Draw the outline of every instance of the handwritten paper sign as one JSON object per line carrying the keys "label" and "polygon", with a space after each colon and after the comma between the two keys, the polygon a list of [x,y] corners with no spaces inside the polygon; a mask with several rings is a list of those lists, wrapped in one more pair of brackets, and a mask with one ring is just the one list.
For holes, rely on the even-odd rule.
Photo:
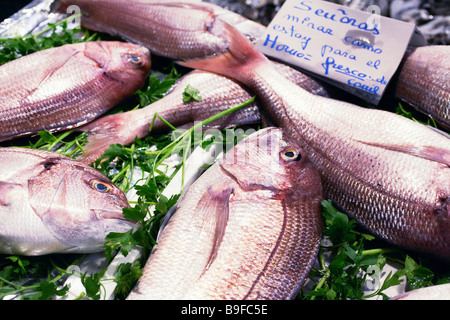
{"label": "handwritten paper sign", "polygon": [[331,82],[341,84],[342,88],[375,104],[379,102],[387,84],[395,72],[403,56],[415,28],[414,24],[404,22],[319,0],[287,0],[267,28],[266,33],[255,43],[259,50],[265,54],[301,68],[323,77]]}

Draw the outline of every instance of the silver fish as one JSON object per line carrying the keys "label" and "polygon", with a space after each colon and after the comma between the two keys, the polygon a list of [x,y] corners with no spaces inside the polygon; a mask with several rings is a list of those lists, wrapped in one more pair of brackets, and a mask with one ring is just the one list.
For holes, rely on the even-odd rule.
{"label": "silver fish", "polygon": [[320,202],[323,196],[319,174],[302,150],[280,128],[266,128],[247,137],[204,173],[188,190],[179,201],[175,212],[162,232],[155,250],[149,258],[137,285],[128,296],[128,300],[143,299],[289,299],[295,296],[306,278],[317,253],[321,236],[322,223]]}
{"label": "silver fish", "polygon": [[0,148],[0,254],[41,255],[53,253],[87,253],[101,251],[107,234],[111,232],[127,232],[135,223],[127,220],[122,215],[122,209],[129,206],[126,196],[104,176],[92,168],[82,163],[51,152],[22,148]]}

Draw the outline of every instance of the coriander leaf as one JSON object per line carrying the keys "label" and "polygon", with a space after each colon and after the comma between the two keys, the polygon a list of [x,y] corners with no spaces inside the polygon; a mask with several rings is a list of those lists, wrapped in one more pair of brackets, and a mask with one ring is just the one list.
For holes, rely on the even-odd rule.
{"label": "coriander leaf", "polygon": [[136,194],[140,196],[145,196],[149,198],[149,199],[153,199],[156,200],[156,194],[158,193],[158,189],[155,183],[149,183],[141,186],[135,186]]}
{"label": "coriander leaf", "polygon": [[[85,31],[83,36],[79,37],[78,34],[83,30],[80,28],[68,29],[67,24],[67,18],[56,24],[48,24],[49,27],[37,35],[29,35],[22,37],[0,39],[0,65],[30,54],[39,51],[68,44],[98,40],[99,38],[96,34],[90,35],[88,31]],[[46,37],[41,35],[48,32],[52,33]]]}
{"label": "coriander leaf", "polygon": [[161,194],[159,198],[159,200],[155,206],[155,210],[163,213],[167,212],[168,208],[167,204],[168,200],[168,198]]}
{"label": "coriander leaf", "polygon": [[54,295],[57,294],[61,296],[65,294],[68,290],[68,287],[66,287],[61,290],[57,290],[57,286],[55,283],[44,280],[39,283],[39,289],[41,292],[37,299],[42,300],[47,300],[53,298]]}
{"label": "coriander leaf", "polygon": [[123,213],[125,218],[129,220],[135,221],[142,220],[146,217],[147,213],[147,211],[145,207],[135,205],[137,206],[127,208],[123,208]]}
{"label": "coriander leaf", "polygon": [[406,271],[404,270],[398,270],[393,274],[392,275],[392,271],[388,274],[381,287],[380,292],[383,291],[392,286],[395,286],[400,284],[404,281],[403,280],[399,278],[406,274]]}
{"label": "coriander leaf", "polygon": [[117,157],[123,159],[125,159],[130,156],[130,154],[123,145],[119,144],[111,144],[105,151],[103,157],[102,155],[102,159],[109,158],[109,159],[113,159]]}
{"label": "coriander leaf", "polygon": [[18,267],[14,268],[14,272],[17,274],[21,273],[19,274],[25,275],[27,272],[26,268],[30,263],[30,261],[18,256],[10,256],[6,258],[17,264]]}
{"label": "coriander leaf", "polygon": [[328,301],[329,300],[335,300],[337,296],[337,293],[332,289],[330,289],[326,291],[325,295]]}

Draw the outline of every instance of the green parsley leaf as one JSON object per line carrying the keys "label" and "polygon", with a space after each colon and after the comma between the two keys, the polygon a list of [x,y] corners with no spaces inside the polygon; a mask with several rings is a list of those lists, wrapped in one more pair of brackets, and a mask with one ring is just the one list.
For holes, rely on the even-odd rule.
{"label": "green parsley leaf", "polygon": [[124,233],[111,232],[107,235],[105,244],[104,245],[105,250],[105,254],[110,262],[113,256],[112,253],[116,251],[120,247],[122,255],[127,256],[130,250],[134,248],[137,244],[137,242],[133,236],[133,230],[135,229],[131,229]]}
{"label": "green parsley leaf", "polygon": [[187,85],[183,93],[182,94],[182,101],[185,103],[192,101],[201,101],[202,99],[202,98],[198,89],[194,88],[190,85]]}
{"label": "green parsley leaf", "polygon": [[136,261],[132,263],[124,263],[119,266],[114,279],[117,284],[114,293],[116,299],[125,298],[132,289],[142,275],[143,273],[140,262]]}
{"label": "green parsley leaf", "polygon": [[99,273],[94,273],[90,275],[84,274],[81,277],[81,281],[86,290],[86,295],[92,299],[97,300],[101,299],[100,298],[100,291],[102,284],[101,286],[100,280],[103,274]]}
{"label": "green parsley leaf", "polygon": [[434,273],[429,269],[420,265],[413,260],[410,256],[407,256],[405,260],[405,272],[411,288],[411,290],[433,285]]}
{"label": "green parsley leaf", "polygon": [[175,83],[181,76],[172,63],[171,72],[162,79],[162,75],[158,73],[153,73],[149,75],[147,88],[139,90],[135,93],[139,96],[138,97],[140,107],[144,107],[162,98],[166,93]]}
{"label": "green parsley leaf", "polygon": [[323,200],[321,203],[323,207],[323,215],[325,219],[325,224],[324,235],[329,236],[333,244],[337,244],[349,242],[353,242],[355,239],[355,234],[353,231],[355,227],[356,223],[354,220],[350,221],[349,220],[347,215],[336,210],[332,204],[331,200]]}
{"label": "green parsley leaf", "polygon": [[38,291],[40,291],[40,293],[36,294],[36,299],[41,300],[47,300],[52,299],[55,295],[59,296],[63,296],[67,293],[70,288],[70,286],[66,285],[62,288],[58,289],[57,285],[53,282],[42,280],[39,284]]}

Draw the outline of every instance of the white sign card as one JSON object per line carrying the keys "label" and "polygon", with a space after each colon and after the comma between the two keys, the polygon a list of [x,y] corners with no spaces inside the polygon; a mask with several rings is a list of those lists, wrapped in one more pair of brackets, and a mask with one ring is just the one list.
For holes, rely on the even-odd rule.
{"label": "white sign card", "polygon": [[352,9],[325,1],[317,0],[287,0],[266,29],[266,33],[255,42],[258,49],[265,54],[323,77],[333,83],[338,82],[346,90],[372,103],[378,103],[389,81],[398,67],[404,54],[415,28],[414,24],[404,22],[363,11]]}

